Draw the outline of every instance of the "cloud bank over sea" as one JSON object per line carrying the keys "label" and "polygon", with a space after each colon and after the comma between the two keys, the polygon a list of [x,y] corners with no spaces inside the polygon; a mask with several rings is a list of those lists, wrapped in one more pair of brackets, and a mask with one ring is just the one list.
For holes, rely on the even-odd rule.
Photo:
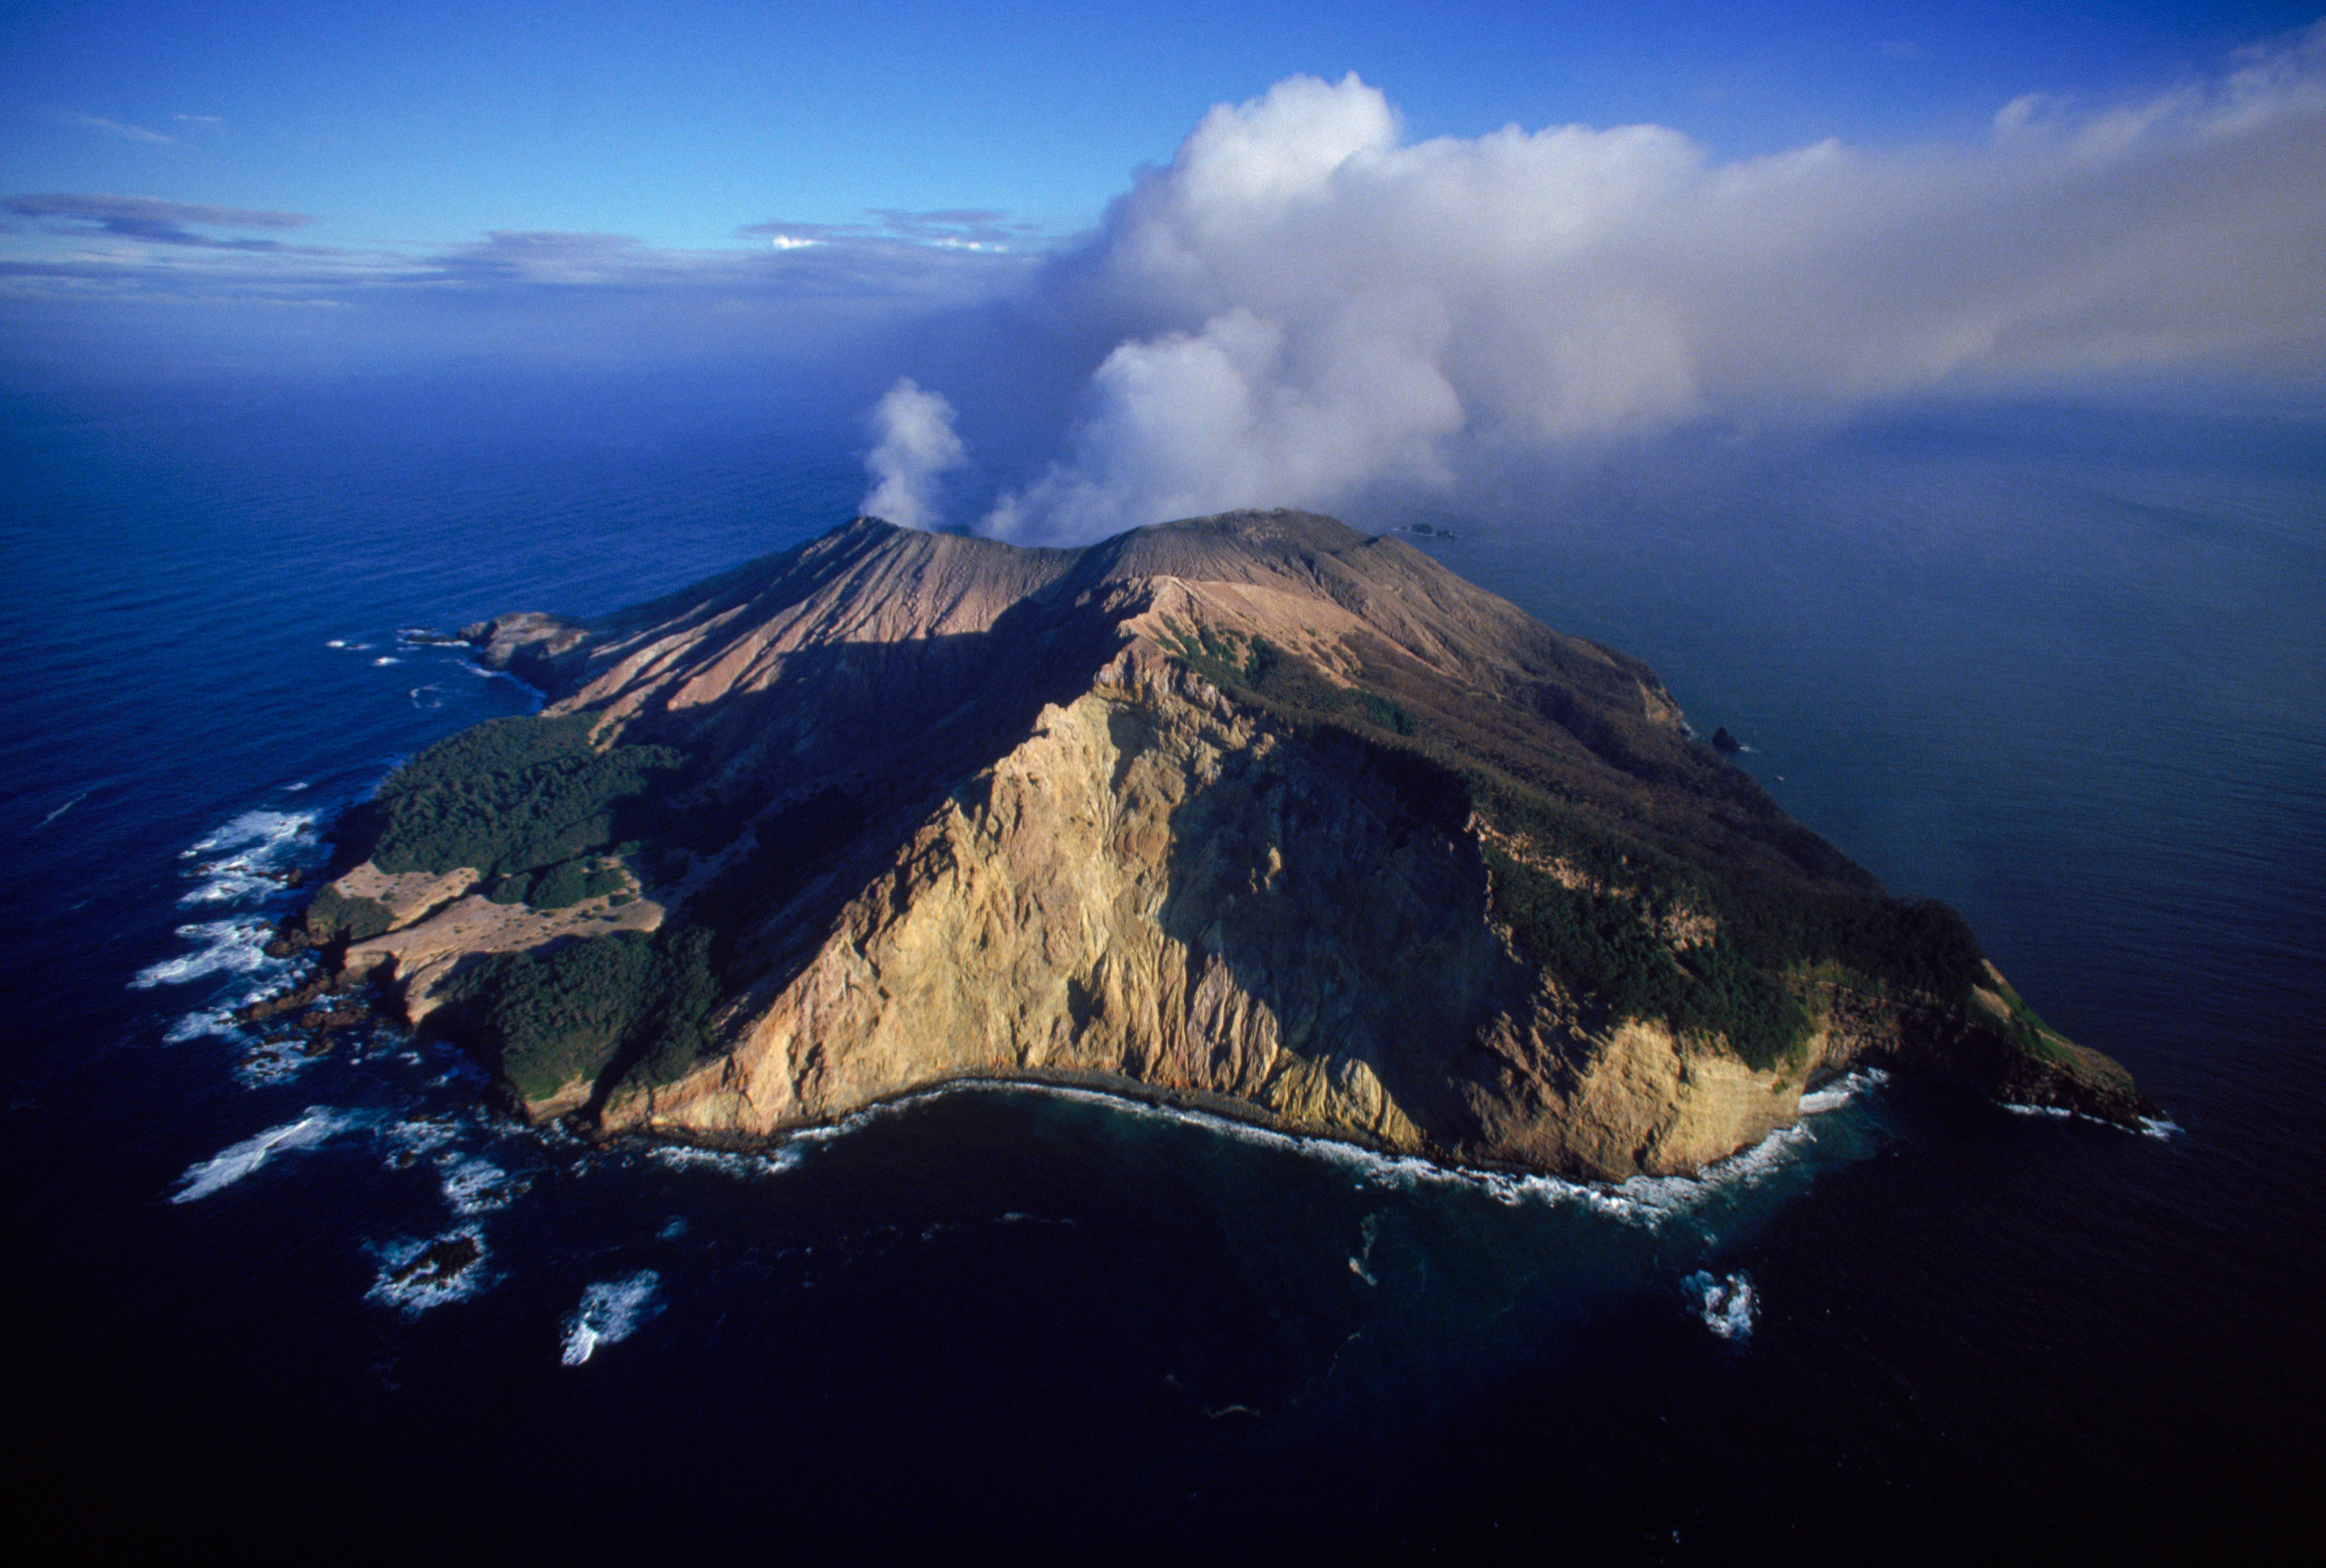
{"label": "cloud bank over sea", "polygon": [[1661,125],[1510,126],[1477,136],[1410,137],[1383,85],[1298,75],[1204,115],[1166,162],[1140,172],[1092,231],[1059,239],[994,209],[873,210],[845,225],[739,215],[732,246],[678,251],[619,235],[497,231],[466,245],[333,241],[330,214],[49,190],[0,193],[0,372],[132,376],[210,371],[348,375],[468,366],[777,388],[862,433],[870,509],[922,526],[969,526],[1022,542],[1075,542],[1140,524],[1253,504],[1357,509],[1370,496],[1459,505],[1495,474],[1580,459],[1683,430],[1737,438],[1923,398],[2106,394],[2126,387],[2232,384],[2315,399],[2326,368],[2326,21],[2221,60],[2212,72],[2107,101],[2027,95],[1999,105],[1977,138],[1860,146],[1840,139],[1736,158]]}
{"label": "cloud bank over sea", "polygon": [[1708,420],[1747,425],[1935,392],[1986,394],[2186,370],[2313,382],[2326,358],[2326,23],[2206,80],[2102,109],[2023,97],[1998,111],[1985,145],[1863,152],[1835,142],[1726,163],[1679,132],[1656,126],[1561,126],[1406,143],[1386,96],[1360,79],[1290,79],[1245,104],[1220,107],[1110,211],[1103,232],[1044,274],[1038,309],[1135,321],[1097,360],[1058,458],[994,506],[984,525],[1009,537],[1081,540],[1143,523],[1254,504],[1335,505],[1380,484],[1444,490],[1484,457],[1577,448]]}

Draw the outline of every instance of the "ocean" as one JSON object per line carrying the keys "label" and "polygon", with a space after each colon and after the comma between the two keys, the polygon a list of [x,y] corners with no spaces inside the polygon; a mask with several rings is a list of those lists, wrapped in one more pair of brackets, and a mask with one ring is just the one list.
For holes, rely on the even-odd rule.
{"label": "ocean", "polygon": [[24,895],[0,960],[6,1000],[7,1400],[34,1453],[16,1470],[11,1536],[36,1558],[111,1542],[390,1558],[716,1552],[723,1561],[980,1550],[1017,1557],[1955,1562],[2003,1540],[2079,1561],[2126,1546],[2226,1545],[2300,1507],[2321,1443],[2321,1191],[2326,1189],[2326,425],[2264,411],[2016,406],[1889,414],[1819,435],[1694,442],[1510,484],[1465,509],[1357,508],[1352,523],[1451,530],[1414,543],[1546,619],[1651,662],[1701,730],[1725,724],[1777,800],[1902,893],[1946,898],[2049,1022],[2124,1061],[2170,1118],[2141,1134],[1969,1100],[1875,1073],[1829,1085],[1800,1127],[1700,1176],[1601,1187],[1450,1172],[1088,1097],[991,1089],[932,1094],[746,1158],[582,1142],[496,1119],[459,1057],[380,1029],[319,1054],[258,1048],[226,1015],[285,972],[259,950],[338,812],[429,740],[535,699],[403,632],[522,608],[609,610],[843,521],[862,488],[860,430],[771,389],[478,377],[0,392],[1,831]]}

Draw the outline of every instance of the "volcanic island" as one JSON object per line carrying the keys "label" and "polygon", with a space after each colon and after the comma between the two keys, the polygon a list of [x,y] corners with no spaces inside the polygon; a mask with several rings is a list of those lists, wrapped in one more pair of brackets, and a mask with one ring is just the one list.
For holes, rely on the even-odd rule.
{"label": "volcanic island", "polygon": [[489,720],[421,752],[339,824],[333,873],[280,939],[318,956],[330,997],[366,986],[402,1021],[471,1051],[519,1115],[717,1146],[760,1146],[881,1102],[964,1080],[1080,1086],[1443,1162],[1607,1180],[1696,1170],[1794,1122],[1804,1093],[1861,1064],[1899,1068],[2002,1099],[2130,1124],[2152,1110],[2120,1065],[2038,1019],[1946,905],[1893,897],[1691,729],[1653,672],[1633,657],[1551,629],[1402,542],[1299,511],[1265,511],[1159,524],[1076,549],[1032,549],[863,519],[655,601],[591,620],[514,613],[465,630],[479,659],[544,691],[541,713]]}

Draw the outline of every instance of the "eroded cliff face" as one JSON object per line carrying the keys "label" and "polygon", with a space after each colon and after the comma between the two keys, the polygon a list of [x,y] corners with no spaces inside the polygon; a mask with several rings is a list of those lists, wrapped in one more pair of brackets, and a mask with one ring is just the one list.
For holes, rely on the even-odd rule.
{"label": "eroded cliff face", "polygon": [[[415,1019],[453,997],[481,955],[553,952],[626,931],[640,943],[713,921],[721,995],[706,1013],[681,1013],[675,979],[521,1095],[535,1116],[585,1111],[604,1129],[747,1144],[953,1079],[1072,1081],[1190,1100],[1284,1128],[1453,1160],[1508,1163],[1604,1178],[1693,1170],[1793,1121],[1806,1087],[1858,1060],[1916,1062],[2070,1104],[2131,1098],[2112,1062],[2036,1030],[1998,976],[1971,1007],[1804,970],[1784,980],[1805,1011],[1789,1047],[1754,1065],[1722,1030],[1612,1003],[1517,937],[1494,880],[1529,864],[1595,900],[1597,936],[1698,985],[1679,960],[1724,939],[1718,917],[1624,878],[1687,858],[1828,898],[1878,898],[1867,879],[1689,738],[1677,710],[1644,665],[1548,630],[1410,551],[1293,514],[1146,530],[1084,552],[1027,552],[858,524],[785,558],[593,626],[526,616],[471,629],[486,657],[554,684],[557,713],[593,715],[592,745],[670,743],[693,760],[675,794],[683,818],[732,820],[733,831],[660,862],[632,853],[622,891],[549,911],[489,898],[478,871],[357,868],[336,886],[386,911],[386,928],[346,944],[347,962],[393,974]],[[1543,821],[1573,821],[1584,839],[1545,841]]]}
{"label": "eroded cliff face", "polygon": [[748,1142],[952,1078],[1050,1079],[1187,1098],[1284,1128],[1445,1158],[1514,1163],[1608,1177],[1693,1170],[1790,1125],[1812,1072],[1897,1043],[1878,1029],[1829,1043],[1823,1031],[1797,1063],[1764,1072],[1652,1023],[1586,1024],[1560,991],[1523,964],[1493,919],[1475,823],[1433,820],[1383,780],[1332,767],[1140,643],[1073,704],[1043,710],[1032,736],[929,818],[887,874],[851,902],[803,973],[734,1004],[731,1050],[666,1085],[626,1084],[604,1109],[605,1126]]}
{"label": "eroded cliff face", "polygon": [[1114,1079],[1240,1099],[1285,1124],[1416,1149],[1449,1120],[1444,1062],[1429,1061],[1522,991],[1522,974],[1486,922],[1484,874],[1474,842],[1420,818],[1384,784],[1340,777],[1142,646],[1073,703],[1045,708],[1026,741],[944,800],[882,876],[850,902],[806,969],[776,991],[747,994],[730,1012],[737,1047],[674,1084],[619,1093],[606,1109],[609,1125],[746,1135],[833,1115],[944,1076],[970,1074]]}

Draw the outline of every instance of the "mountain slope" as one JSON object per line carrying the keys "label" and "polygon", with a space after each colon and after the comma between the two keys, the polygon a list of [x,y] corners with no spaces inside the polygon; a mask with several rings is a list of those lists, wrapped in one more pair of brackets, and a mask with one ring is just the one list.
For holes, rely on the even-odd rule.
{"label": "mountain slope", "polygon": [[1075,551],[1030,551],[859,520],[806,545],[596,623],[510,616],[469,630],[482,657],[551,691],[543,717],[487,725],[416,758],[348,829],[349,870],[319,897],[296,934],[388,979],[409,1016],[469,1042],[534,1116],[580,1112],[605,1128],[744,1143],[963,1075],[1065,1081],[1185,1099],[1285,1127],[1460,1160],[1505,1162],[1604,1177],[1693,1168],[1791,1121],[1807,1086],[1856,1060],[1906,1062],[2004,1094],[2126,1119],[2141,1106],[2120,1068],[2046,1030],[1993,970],[1951,911],[1896,901],[1691,735],[1652,671],[1621,654],[1552,631],[1401,543],[1280,511],[1162,524]]}

